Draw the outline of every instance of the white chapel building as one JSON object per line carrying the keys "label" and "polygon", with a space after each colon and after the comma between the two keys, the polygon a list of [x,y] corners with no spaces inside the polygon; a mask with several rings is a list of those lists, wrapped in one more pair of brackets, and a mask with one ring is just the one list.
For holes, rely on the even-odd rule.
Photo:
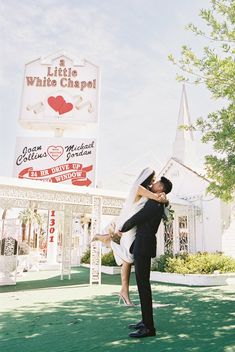
{"label": "white chapel building", "polygon": [[[163,254],[168,248],[174,252],[185,251],[194,253],[199,251],[206,252],[222,252],[227,255],[235,257],[235,204],[227,204],[217,198],[213,195],[206,192],[209,182],[203,175],[202,161],[203,157],[199,143],[195,141],[193,131],[180,129],[181,125],[191,125],[185,86],[183,87],[175,139],[173,146],[172,156],[163,168],[159,175],[163,175],[171,180],[173,184],[173,190],[169,197],[175,213],[173,228],[169,230],[162,237],[163,226],[158,237],[158,254]],[[188,205],[181,206],[180,212],[180,203],[184,200]],[[167,242],[170,243],[171,247],[167,246]]]}

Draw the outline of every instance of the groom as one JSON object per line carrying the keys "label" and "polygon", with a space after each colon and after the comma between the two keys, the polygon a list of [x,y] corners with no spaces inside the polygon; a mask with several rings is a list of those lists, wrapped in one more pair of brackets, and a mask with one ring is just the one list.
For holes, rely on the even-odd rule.
{"label": "groom", "polygon": [[[150,281],[151,258],[156,256],[156,237],[155,235],[157,231],[164,213],[164,205],[153,200],[149,199],[143,208],[124,223],[120,231],[121,233],[126,232],[135,226],[137,227],[135,240],[132,245],[130,250],[134,257],[135,272],[138,290],[140,299],[142,316],[142,321],[136,324],[130,324],[128,328],[136,330],[129,334],[130,337],[137,338],[152,336],[156,335],[153,318],[152,299],[152,295]],[[153,184],[151,189],[154,193],[165,192],[166,194],[170,192],[172,188],[172,182],[163,176],[161,179]]]}

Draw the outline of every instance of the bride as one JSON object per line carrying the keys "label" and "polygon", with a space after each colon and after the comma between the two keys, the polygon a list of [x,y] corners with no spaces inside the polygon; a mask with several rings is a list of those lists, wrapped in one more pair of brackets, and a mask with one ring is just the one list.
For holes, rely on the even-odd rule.
{"label": "bride", "polygon": [[117,264],[122,266],[121,271],[121,276],[122,286],[119,295],[119,303],[121,299],[126,306],[134,306],[129,297],[129,285],[131,266],[134,261],[133,255],[130,252],[130,248],[135,238],[136,231],[135,227],[124,234],[120,239],[120,244],[112,240],[112,233],[118,232],[118,231],[126,221],[144,207],[145,203],[149,199],[155,200],[162,203],[167,203],[165,192],[155,194],[150,191],[151,187],[155,180],[155,171],[147,166],[140,174],[135,181],[124,204],[119,216],[117,220],[106,227],[106,234],[102,235],[96,234],[92,240],[99,240],[108,246],[111,246]]}

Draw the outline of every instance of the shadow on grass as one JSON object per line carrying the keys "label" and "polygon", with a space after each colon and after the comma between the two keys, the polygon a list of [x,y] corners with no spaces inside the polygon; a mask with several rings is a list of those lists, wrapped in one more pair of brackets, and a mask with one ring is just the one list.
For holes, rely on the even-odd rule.
{"label": "shadow on grass", "polygon": [[[61,278],[56,272],[54,277],[47,278],[38,280],[32,280],[28,281],[27,278],[27,273],[24,281],[19,281],[16,285],[10,286],[0,286],[0,292],[14,292],[31,290],[43,288],[63,287],[75,285],[89,285],[89,269],[82,267],[75,267],[72,271],[71,279],[64,278],[62,281]],[[115,285],[119,285],[121,281],[120,275],[114,275],[102,274],[102,284]],[[130,286],[135,285],[134,273],[131,274]],[[37,273],[35,273],[35,277],[37,277]]]}
{"label": "shadow on grass", "polygon": [[[0,350],[6,352],[22,351],[27,352],[65,352],[86,351],[107,352],[111,351],[140,352],[171,351],[180,352],[186,351],[209,352],[230,352],[235,351],[234,328],[235,324],[234,301],[231,293],[225,291],[221,288],[194,288],[157,284],[153,284],[153,296],[155,304],[154,316],[158,332],[156,337],[137,340],[128,338],[127,324],[140,320],[140,307],[130,308],[117,305],[115,296],[97,296],[90,299],[80,299],[55,303],[38,303],[31,306],[22,307],[15,310],[1,315],[0,344]],[[138,295],[135,290],[132,295],[134,299],[138,300]],[[105,280],[109,281],[109,277],[105,276]]]}

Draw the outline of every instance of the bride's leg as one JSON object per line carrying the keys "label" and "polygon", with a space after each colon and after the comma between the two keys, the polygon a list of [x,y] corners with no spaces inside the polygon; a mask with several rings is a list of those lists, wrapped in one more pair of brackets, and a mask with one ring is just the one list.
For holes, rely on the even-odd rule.
{"label": "bride's leg", "polygon": [[92,239],[91,241],[93,242],[94,241],[100,241],[106,245],[109,245],[110,247],[111,237],[109,234],[103,235],[96,234]]}
{"label": "bride's leg", "polygon": [[120,294],[128,305],[133,305],[130,299],[129,294],[129,285],[131,269],[131,264],[127,262],[123,261],[123,263],[121,269],[121,282],[122,286],[121,289]]}

